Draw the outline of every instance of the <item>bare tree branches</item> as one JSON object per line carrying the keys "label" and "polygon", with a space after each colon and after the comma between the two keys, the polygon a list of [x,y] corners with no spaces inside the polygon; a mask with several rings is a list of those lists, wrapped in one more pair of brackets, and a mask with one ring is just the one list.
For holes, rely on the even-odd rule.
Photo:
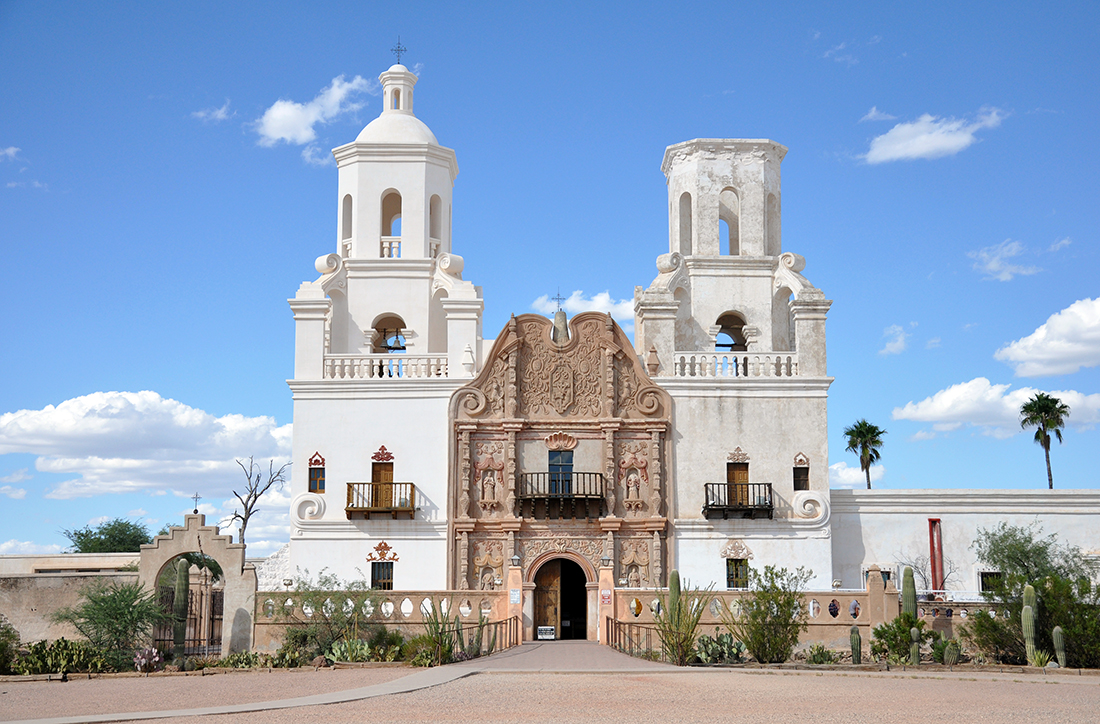
{"label": "bare tree branches", "polygon": [[[932,589],[932,580],[930,570],[930,556],[926,554],[914,554],[909,552],[895,554],[895,558],[900,567],[908,566],[912,568],[918,589],[927,591]],[[943,560],[944,571],[943,580],[943,590],[949,589],[951,583],[958,579],[958,565],[950,558],[944,555]]]}
{"label": "bare tree branches", "polygon": [[273,487],[279,490],[286,479],[286,472],[292,463],[285,463],[279,469],[275,469],[273,460],[269,461],[269,470],[265,477],[261,466],[254,463],[254,458],[250,455],[248,467],[238,458],[237,463],[245,474],[247,481],[244,496],[236,491],[232,491],[234,495],[241,503],[244,511],[240,513],[235,510],[230,519],[240,521],[239,543],[245,543],[245,535],[249,519],[256,511],[256,506],[260,497]]}

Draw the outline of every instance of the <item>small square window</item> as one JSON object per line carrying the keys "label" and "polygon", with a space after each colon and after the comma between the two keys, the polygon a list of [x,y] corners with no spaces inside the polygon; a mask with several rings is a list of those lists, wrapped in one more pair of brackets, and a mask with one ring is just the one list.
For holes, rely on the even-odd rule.
{"label": "small square window", "polygon": [[727,559],[727,589],[744,589],[748,588],[749,569],[747,559]]}
{"label": "small square window", "polygon": [[793,487],[794,491],[809,491],[809,467],[795,467],[793,470]]}
{"label": "small square window", "polygon": [[325,493],[325,467],[309,467],[309,485],[308,490],[312,493]]}
{"label": "small square window", "polygon": [[393,562],[389,561],[385,562],[372,562],[371,567],[371,586],[373,589],[386,590],[393,590]]}
{"label": "small square window", "polygon": [[1001,588],[1003,578],[1001,572],[991,571],[980,571],[979,576],[980,592],[986,592],[995,591]]}

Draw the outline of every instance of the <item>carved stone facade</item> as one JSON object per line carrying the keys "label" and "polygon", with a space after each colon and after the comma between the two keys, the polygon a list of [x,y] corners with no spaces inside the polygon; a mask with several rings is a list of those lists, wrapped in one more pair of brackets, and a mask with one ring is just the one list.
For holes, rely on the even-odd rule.
{"label": "carved stone facade", "polygon": [[[670,404],[668,395],[652,382],[624,334],[608,314],[588,312],[570,319],[568,339],[560,345],[551,339],[552,321],[539,315],[513,316],[497,339],[478,376],[452,396],[453,438],[450,499],[455,507],[451,525],[452,569],[455,587],[483,587],[502,576],[496,573],[515,550],[526,577],[534,572],[528,568],[544,554],[555,551],[587,561],[595,572],[605,556],[616,562],[619,576],[652,584],[663,579],[653,536],[667,536],[666,501],[660,473],[669,453]],[[567,453],[572,461],[569,481],[580,498],[582,485],[588,498],[569,507],[552,499],[557,497],[534,489],[548,477],[548,454]],[[630,541],[627,564],[614,554],[619,540]]]}

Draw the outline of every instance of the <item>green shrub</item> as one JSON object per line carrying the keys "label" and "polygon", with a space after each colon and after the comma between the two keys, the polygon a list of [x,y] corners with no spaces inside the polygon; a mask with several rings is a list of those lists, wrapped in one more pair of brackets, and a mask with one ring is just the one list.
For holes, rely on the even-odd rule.
{"label": "green shrub", "polygon": [[814,643],[809,649],[807,653],[807,663],[814,665],[822,665],[839,663],[841,657],[821,643]]}
{"label": "green shrub", "polygon": [[149,643],[153,626],[171,620],[170,616],[162,611],[154,595],[135,582],[127,583],[98,581],[83,589],[77,606],[57,611],[52,617],[54,622],[69,623],[104,656],[111,667],[120,671],[132,668],[134,651]]}
{"label": "green shrub", "polygon": [[11,673],[18,652],[20,641],[18,633],[13,626],[9,623],[0,614],[0,675]]}
{"label": "green shrub", "polygon": [[909,658],[912,641],[910,630],[916,627],[920,633],[921,644],[933,640],[934,633],[924,631],[925,622],[908,613],[903,612],[891,621],[875,627],[872,632],[871,654],[873,658],[881,660],[896,661]]}
{"label": "green shrub", "polygon": [[368,622],[363,607],[377,605],[376,596],[365,579],[346,581],[322,569],[315,583],[307,574],[297,577],[294,591],[289,594],[295,605],[291,608],[277,607],[277,617],[287,626],[285,642],[311,659],[325,654],[339,641],[362,638],[361,631],[373,634],[377,625]]}
{"label": "green shrub", "polygon": [[16,661],[13,670],[21,675],[84,673],[96,673],[111,670],[108,661],[93,645],[85,641],[70,641],[62,637],[52,642],[40,641],[32,643],[26,652],[20,655]]}
{"label": "green shrub", "polygon": [[761,572],[750,568],[750,583],[748,595],[741,598],[741,614],[736,616],[723,610],[723,622],[733,636],[742,641],[749,652],[761,663],[781,663],[789,659],[801,633],[808,629],[806,611],[802,604],[802,594],[813,573],[800,567],[794,571],[767,566]]}
{"label": "green shrub", "polygon": [[415,666],[429,666],[433,665],[436,642],[432,637],[425,633],[409,639],[403,645],[401,651],[401,658],[405,661]]}
{"label": "green shrub", "polygon": [[659,608],[655,617],[659,636],[665,656],[670,662],[683,667],[691,663],[696,659],[696,642],[700,619],[713,596],[711,587],[701,590],[690,590],[690,583],[685,580],[685,591],[681,592],[679,573],[675,568],[669,575],[669,592]]}

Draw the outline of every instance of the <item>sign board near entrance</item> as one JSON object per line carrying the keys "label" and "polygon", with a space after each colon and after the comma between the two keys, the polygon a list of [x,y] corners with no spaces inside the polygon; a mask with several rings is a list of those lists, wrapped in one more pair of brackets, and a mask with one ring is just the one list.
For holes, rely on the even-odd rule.
{"label": "sign board near entrance", "polygon": [[555,626],[539,626],[537,629],[537,640],[555,640]]}
{"label": "sign board near entrance", "polygon": [[607,589],[602,589],[600,592],[600,605],[605,606],[610,606],[612,603],[612,594],[611,590]]}
{"label": "sign board near entrance", "polygon": [[509,589],[509,604],[521,604],[521,589]]}

